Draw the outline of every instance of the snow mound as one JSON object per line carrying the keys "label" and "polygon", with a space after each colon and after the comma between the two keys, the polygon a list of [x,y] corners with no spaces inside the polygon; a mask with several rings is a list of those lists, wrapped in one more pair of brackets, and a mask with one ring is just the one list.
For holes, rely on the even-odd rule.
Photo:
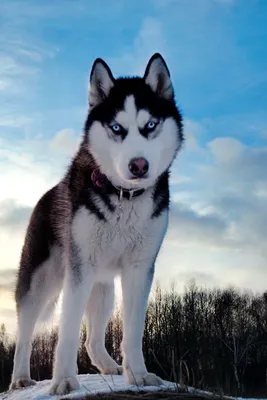
{"label": "snow mound", "polygon": [[0,400],[53,400],[65,398],[68,399],[79,399],[86,395],[124,391],[132,391],[136,392],[141,391],[151,391],[170,390],[178,387],[175,383],[164,381],[164,385],[159,387],[155,386],[138,387],[134,385],[130,385],[126,384],[124,376],[116,375],[106,375],[88,374],[84,375],[79,375],[78,379],[81,386],[79,390],[74,391],[67,395],[63,396],[53,395],[49,395],[50,380],[39,381],[35,386],[31,386],[26,388],[13,390],[0,394]]}

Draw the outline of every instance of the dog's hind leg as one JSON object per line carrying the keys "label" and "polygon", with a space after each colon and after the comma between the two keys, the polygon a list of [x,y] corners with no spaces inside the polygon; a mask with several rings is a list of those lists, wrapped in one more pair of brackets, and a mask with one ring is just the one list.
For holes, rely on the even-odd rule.
{"label": "dog's hind leg", "polygon": [[105,330],[112,313],[114,304],[114,282],[110,284],[106,283],[95,283],[92,290],[85,312],[86,325],[87,333],[87,337],[85,345],[89,356],[93,365],[94,365],[104,374],[122,374],[122,367],[117,364],[109,355],[105,347]]}
{"label": "dog's hind leg", "polygon": [[25,298],[22,304],[19,305],[18,314],[18,327],[17,342],[15,351],[13,372],[12,377],[12,381],[9,389],[14,389],[33,385],[36,383],[30,377],[30,366],[31,344],[34,328],[38,315],[40,308],[40,304],[34,303],[29,299]]}
{"label": "dog's hind leg", "polygon": [[17,304],[18,322],[17,342],[15,351],[13,372],[12,377],[12,381],[10,385],[10,389],[14,389],[34,385],[35,381],[30,378],[30,362],[32,338],[35,326],[38,319],[47,308],[52,309],[52,304],[55,304],[61,289],[61,279],[59,279],[60,267],[58,264],[58,274],[54,274],[55,262],[58,260],[51,257],[36,269],[31,278],[30,284],[27,290],[24,290],[25,286],[23,282],[18,283],[16,300]]}

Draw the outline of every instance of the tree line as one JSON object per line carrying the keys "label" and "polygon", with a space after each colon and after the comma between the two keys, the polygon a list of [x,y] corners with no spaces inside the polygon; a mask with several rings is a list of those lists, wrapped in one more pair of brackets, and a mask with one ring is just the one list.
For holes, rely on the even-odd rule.
{"label": "tree line", "polygon": [[[163,290],[158,286],[150,300],[147,311],[143,342],[144,354],[148,370],[157,374],[164,379],[174,381],[184,386],[188,385],[193,387],[212,391],[215,393],[249,397],[266,396],[267,390],[267,292],[259,295],[255,295],[248,292],[242,293],[233,288],[223,289],[202,289],[191,283],[186,289],[183,294],[179,294],[174,287],[167,291]],[[52,366],[54,350],[57,342],[57,328],[34,336],[31,364],[32,377],[37,380],[50,379],[52,375]],[[3,324],[0,330],[0,391],[6,390],[9,384],[12,371],[15,342],[9,338]],[[122,325],[120,313],[117,309],[108,325],[106,333],[106,345],[109,352],[116,361],[121,362],[120,347],[122,336]],[[81,338],[78,356],[78,365],[79,373],[97,373],[96,368],[91,364],[84,345],[86,337],[85,326],[81,327]]]}

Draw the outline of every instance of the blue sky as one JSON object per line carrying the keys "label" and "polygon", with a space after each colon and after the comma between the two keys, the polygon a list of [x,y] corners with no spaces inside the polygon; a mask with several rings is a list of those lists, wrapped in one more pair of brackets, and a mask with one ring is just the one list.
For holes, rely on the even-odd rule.
{"label": "blue sky", "polygon": [[258,291],[265,290],[267,253],[265,247],[267,232],[266,202],[267,198],[267,27],[267,2],[263,0],[170,0],[123,1],[91,0],[25,1],[2,0],[0,5],[1,25],[0,50],[0,188],[0,245],[2,249],[0,257],[0,316],[10,327],[14,322],[14,304],[12,298],[12,289],[24,233],[32,207],[42,194],[60,179],[78,144],[87,110],[88,78],[95,57],[102,57],[111,66],[114,76],[142,74],[149,58],[155,52],[160,52],[165,58],[170,69],[178,104],[184,114],[186,145],[173,168],[172,181],[173,202],[169,232],[158,262],[157,279],[166,283],[175,278],[179,291],[191,277],[204,286],[222,286],[233,285]]}

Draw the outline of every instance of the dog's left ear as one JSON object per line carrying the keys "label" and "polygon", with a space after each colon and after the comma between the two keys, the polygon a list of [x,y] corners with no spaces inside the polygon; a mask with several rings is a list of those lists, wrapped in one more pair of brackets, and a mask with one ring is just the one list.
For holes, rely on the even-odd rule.
{"label": "dog's left ear", "polygon": [[115,80],[110,69],[106,63],[100,58],[95,60],[92,68],[90,76],[89,106],[92,108],[104,101],[107,96],[108,96],[111,89],[114,85]]}
{"label": "dog's left ear", "polygon": [[152,56],[147,65],[145,72],[144,77],[143,77],[145,81],[157,95],[164,98],[169,100],[173,100],[174,96],[174,92],[172,84],[170,77],[170,73],[166,63],[162,56],[158,52]]}

